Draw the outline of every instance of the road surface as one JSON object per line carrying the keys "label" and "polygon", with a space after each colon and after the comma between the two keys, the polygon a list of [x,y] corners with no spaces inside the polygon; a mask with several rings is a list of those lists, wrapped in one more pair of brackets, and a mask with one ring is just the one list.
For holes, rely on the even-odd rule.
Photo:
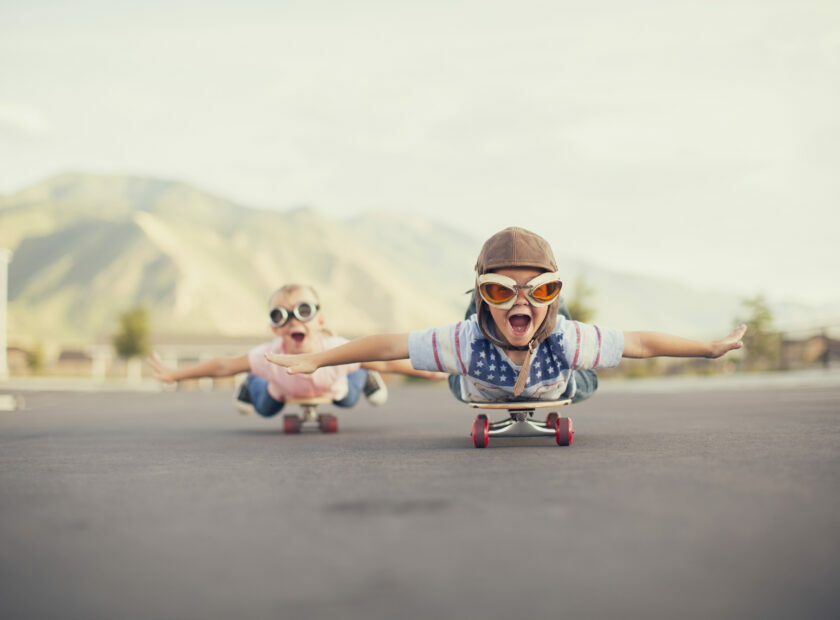
{"label": "road surface", "polygon": [[98,393],[29,393],[24,411],[0,412],[0,616],[14,618],[482,618],[838,618],[840,608],[840,387],[674,391],[667,393],[604,390],[589,401],[562,410],[575,420],[574,445],[558,448],[551,439],[492,439],[489,449],[474,450],[468,433],[475,412],[454,402],[442,384],[393,386],[387,406],[338,410],[340,433],[284,436],[281,420],[237,415],[224,392]]}

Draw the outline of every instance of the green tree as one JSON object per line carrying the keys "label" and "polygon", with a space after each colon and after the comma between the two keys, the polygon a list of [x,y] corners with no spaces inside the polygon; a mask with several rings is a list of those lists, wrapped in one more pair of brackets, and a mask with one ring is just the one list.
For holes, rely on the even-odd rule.
{"label": "green tree", "polygon": [[43,345],[39,342],[31,346],[33,347],[26,352],[26,359],[27,365],[30,371],[35,374],[39,373],[43,370],[45,357]]}
{"label": "green tree", "polygon": [[127,360],[136,357],[148,354],[150,349],[149,344],[149,313],[145,307],[135,307],[124,312],[120,315],[118,329],[113,338],[113,343],[119,357]]}
{"label": "green tree", "polygon": [[781,355],[782,335],[774,328],[774,319],[766,299],[762,294],[746,299],[741,303],[746,312],[746,318],[737,319],[736,324],[746,324],[748,329],[744,339],[744,352],[743,365],[749,370],[761,370],[776,369],[780,367]]}
{"label": "green tree", "polygon": [[592,298],[596,290],[588,284],[583,276],[578,276],[569,297],[566,301],[570,316],[575,320],[587,323],[594,321],[596,311],[592,302]]}

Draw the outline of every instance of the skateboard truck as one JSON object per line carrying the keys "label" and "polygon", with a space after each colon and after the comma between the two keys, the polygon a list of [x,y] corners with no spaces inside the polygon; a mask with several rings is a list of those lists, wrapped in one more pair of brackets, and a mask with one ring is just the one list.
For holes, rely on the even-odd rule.
{"label": "skateboard truck", "polygon": [[316,423],[321,432],[328,433],[335,433],[338,429],[337,416],[325,413],[321,414],[316,413],[319,405],[331,403],[333,399],[321,397],[319,398],[302,398],[288,399],[285,401],[286,405],[298,405],[301,410],[301,415],[291,413],[283,415],[283,424],[284,432],[288,434],[299,434],[304,424],[309,423]]}
{"label": "skateboard truck", "polygon": [[471,407],[482,409],[508,410],[509,418],[491,423],[486,414],[479,414],[473,423],[472,436],[475,448],[487,447],[490,436],[531,437],[554,435],[558,445],[566,446],[571,444],[573,437],[572,420],[566,417],[559,417],[556,412],[549,413],[544,421],[532,419],[537,408],[557,408],[571,404],[571,398],[557,401],[532,401],[497,403],[477,402],[466,403]]}

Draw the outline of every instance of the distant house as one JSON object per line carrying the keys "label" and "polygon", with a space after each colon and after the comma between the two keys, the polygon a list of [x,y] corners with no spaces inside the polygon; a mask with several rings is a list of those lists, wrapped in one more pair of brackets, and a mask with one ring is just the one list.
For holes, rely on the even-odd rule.
{"label": "distant house", "polygon": [[783,369],[798,369],[818,366],[829,367],[840,363],[840,339],[831,336],[827,330],[817,334],[798,339],[786,338],[782,345],[782,357],[781,364]]}
{"label": "distant house", "polygon": [[72,349],[61,351],[53,366],[53,372],[61,375],[72,376],[86,376],[90,374],[92,356],[86,351]]}
{"label": "distant house", "polygon": [[69,364],[90,363],[91,359],[91,355],[87,352],[76,350],[62,350],[58,358],[57,363],[62,364]]}
{"label": "distant house", "polygon": [[7,363],[10,373],[15,374],[21,374],[26,372],[29,366],[29,355],[26,350],[18,347],[7,347]]}

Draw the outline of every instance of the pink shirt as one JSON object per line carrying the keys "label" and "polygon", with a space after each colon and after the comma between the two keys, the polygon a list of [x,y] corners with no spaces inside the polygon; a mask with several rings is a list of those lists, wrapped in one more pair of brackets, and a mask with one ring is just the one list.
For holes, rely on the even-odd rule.
{"label": "pink shirt", "polygon": [[[334,400],[340,400],[348,394],[347,375],[359,369],[360,363],[320,368],[313,373],[290,375],[286,368],[272,363],[265,359],[265,352],[284,354],[287,352],[280,337],[272,342],[257,346],[249,352],[249,361],[252,374],[268,379],[268,392],[275,400],[284,401],[288,398],[328,397]],[[346,339],[336,336],[317,335],[319,351],[327,350],[348,342]]]}

